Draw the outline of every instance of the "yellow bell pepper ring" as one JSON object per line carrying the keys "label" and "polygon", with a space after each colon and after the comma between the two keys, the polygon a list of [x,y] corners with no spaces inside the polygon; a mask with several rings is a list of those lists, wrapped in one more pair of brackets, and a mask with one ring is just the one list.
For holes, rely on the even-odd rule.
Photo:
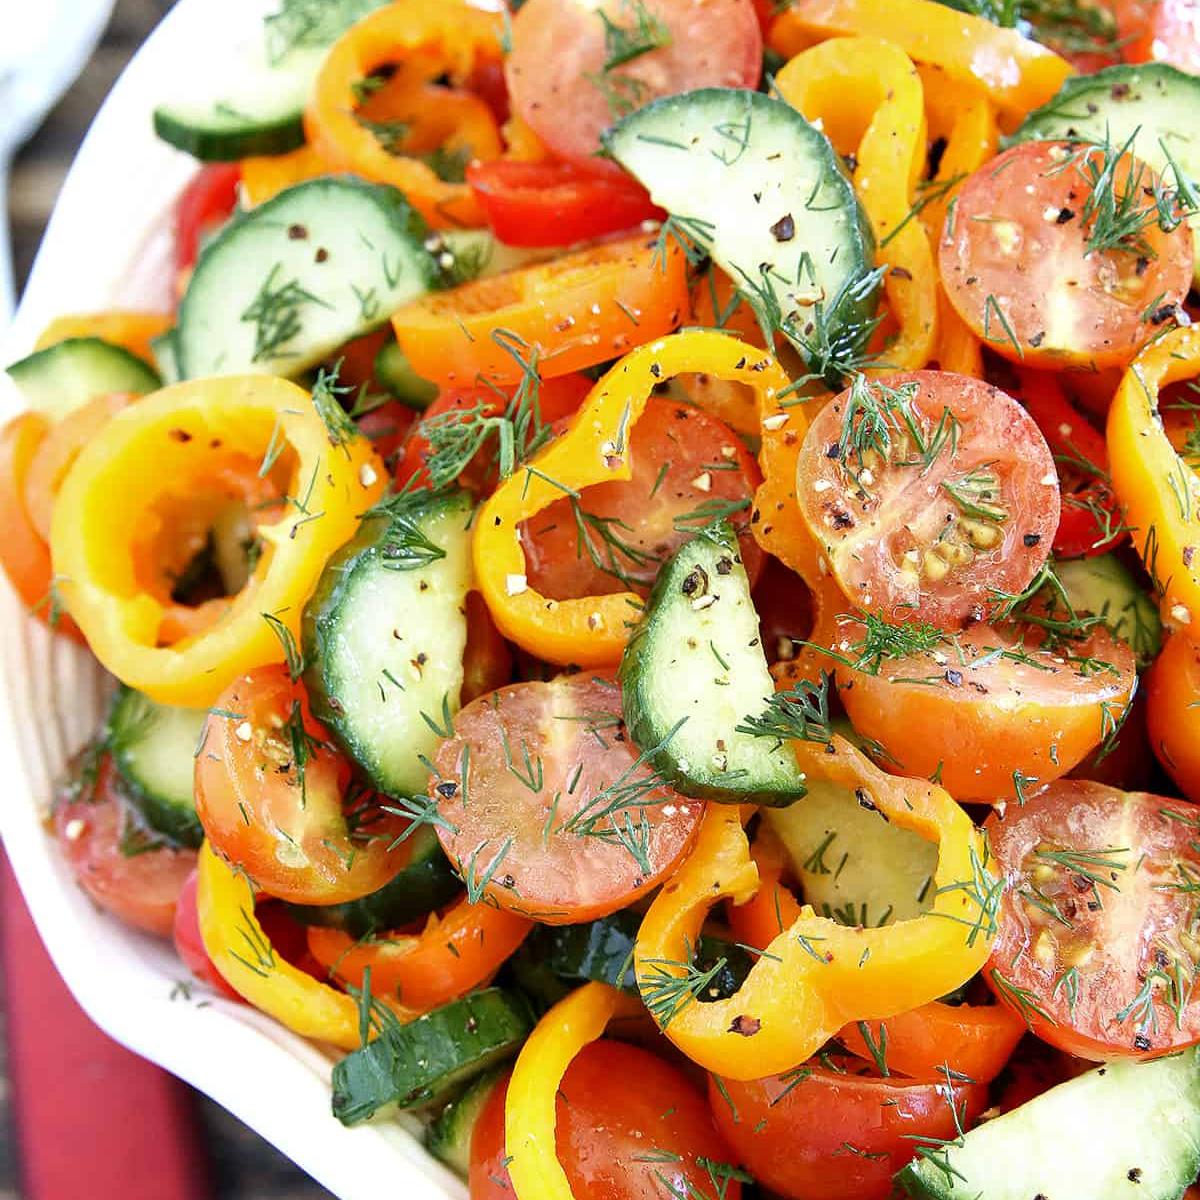
{"label": "yellow bell pepper ring", "polygon": [[[247,876],[231,867],[204,842],[199,853],[197,873],[197,907],[200,929],[206,952],[221,975],[245,1000],[298,1034],[348,1050],[361,1046],[362,1030],[358,1001],[293,966],[277,953],[255,915],[255,892]],[[400,1020],[410,1020],[416,1015],[388,1002]]]}
{"label": "yellow bell pepper ring", "polygon": [[584,985],[558,1003],[543,1016],[521,1050],[510,1081],[505,1104],[505,1145],[509,1156],[508,1169],[517,1200],[576,1200],[556,1152],[556,1106],[559,1089],[567,1068],[583,1048],[600,1037],[613,1019],[644,1015],[640,1001],[605,984],[596,982]]}
{"label": "yellow bell pepper ring", "polygon": [[710,805],[694,852],[651,905],[641,925],[635,951],[635,967],[641,996],[668,1038],[694,1062],[718,1075],[742,1081],[786,1071],[807,1059],[849,1022],[889,1017],[934,1000],[966,982],[985,964],[995,932],[1001,882],[988,873],[986,844],[965,813],[944,790],[928,781],[887,776],[842,738],[834,736],[828,746],[794,741],[799,769],[850,789],[896,824],[939,844],[932,908],[921,916],[885,927],[851,928],[818,916],[806,905],[797,921],[769,944],[737,993],[722,1001],[696,1003],[691,955],[708,911],[723,898],[744,904],[756,891],[759,876],[736,808]]}
{"label": "yellow bell pepper ring", "polygon": [[1165,623],[1200,639],[1200,486],[1196,474],[1177,453],[1165,431],[1158,410],[1159,391],[1167,385],[1200,376],[1200,328],[1176,329],[1148,345],[1125,373],[1109,411],[1106,436],[1111,479],[1134,542],[1158,593]]}
{"label": "yellow bell pepper ring", "polygon": [[473,550],[476,578],[493,619],[505,636],[549,663],[597,666],[617,663],[642,600],[632,592],[565,600],[548,599],[529,587],[518,526],[558,499],[593,484],[632,478],[629,437],[655,387],[679,374],[697,372],[750,386],[762,408],[788,389],[789,378],[769,353],[715,330],[686,330],[638,348],[619,361],[594,387],[567,431],[504,482],[483,506],[476,520]]}
{"label": "yellow bell pepper ring", "polygon": [[[269,613],[297,636],[303,608],[331,554],[356,533],[360,515],[381,496],[386,474],[371,446],[341,412],[320,411],[305,390],[282,379],[256,376],[189,381],[162,390],[120,412],[82,452],[64,481],[55,506],[51,530],[52,561],[60,596],[101,663],[122,681],[164,703],[207,708],[240,673],[284,659],[284,650]],[[216,623],[165,646],[164,618],[172,608],[170,575],[162,563],[184,543],[179,530],[202,535],[195,514],[203,513],[215,478],[240,477],[277,483],[281,502],[256,530],[263,548],[250,578]]]}

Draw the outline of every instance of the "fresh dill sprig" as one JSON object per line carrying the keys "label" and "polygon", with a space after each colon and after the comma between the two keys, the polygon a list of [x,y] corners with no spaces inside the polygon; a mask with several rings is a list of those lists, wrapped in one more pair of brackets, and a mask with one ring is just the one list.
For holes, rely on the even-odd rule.
{"label": "fresh dill sprig", "polygon": [[457,834],[459,830],[439,812],[437,799],[426,795],[409,796],[388,796],[390,803],[380,805],[381,810],[386,813],[405,818],[411,823],[388,846],[389,852],[405,841],[422,826],[443,830],[452,835]]}
{"label": "fresh dill sprig", "polygon": [[1032,1029],[1034,1015],[1053,1026],[1059,1023],[1041,1004],[1036,994],[1012,981],[997,968],[992,968],[989,974],[998,995],[1023,1018],[1028,1028]]}
{"label": "fresh dill sprig", "polygon": [[282,283],[277,282],[283,265],[276,263],[263,281],[254,299],[239,317],[240,322],[253,324],[255,344],[251,362],[257,363],[273,357],[286,356],[286,345],[302,332],[301,312],[308,303],[329,309],[331,305],[303,287],[296,278]]}
{"label": "fresh dill sprig", "polygon": [[857,657],[848,664],[856,669],[872,675],[878,674],[883,662],[903,659],[916,654],[932,652],[950,641],[949,635],[936,626],[922,621],[888,622],[877,614],[863,613],[860,618],[863,626],[863,636],[851,648]]}
{"label": "fresh dill sprig", "polygon": [[372,135],[382,150],[387,154],[398,157],[407,155],[406,148],[411,131],[410,123],[400,120],[375,121],[356,111],[353,116],[357,124],[364,130]]}
{"label": "fresh dill sprig", "polygon": [[264,17],[264,30],[269,58],[274,65],[293,49],[324,48],[331,44],[356,21],[383,4],[385,0],[281,0],[279,10]]}
{"label": "fresh dill sprig", "polygon": [[766,702],[766,706],[761,714],[745,716],[734,731],[756,737],[773,738],[780,742],[796,740],[827,744],[832,741],[832,728],[829,707],[829,696],[832,679],[829,673],[823,671],[819,682],[815,684],[807,680],[801,680],[785,691],[775,693]]}
{"label": "fresh dill sprig", "polygon": [[351,395],[355,389],[347,385],[339,385],[339,374],[344,359],[339,359],[332,367],[319,369],[311,394],[312,402],[326,429],[331,446],[342,447],[360,436],[359,428],[342,404],[341,397]]}
{"label": "fresh dill sprig", "polygon": [[261,615],[279,641],[284,653],[284,659],[290,678],[295,683],[305,671],[304,657],[289,627],[275,614],[264,612]]}
{"label": "fresh dill sprig", "polygon": [[669,27],[648,10],[643,0],[621,0],[622,6],[632,19],[631,25],[619,24],[610,17],[603,7],[596,9],[596,15],[604,24],[605,58],[602,70],[607,73],[647,53],[669,46],[673,40]]}
{"label": "fresh dill sprig", "polygon": [[725,967],[727,960],[723,956],[705,971],[694,964],[694,952],[690,942],[685,942],[686,961],[667,959],[648,959],[643,961],[637,981],[644,1004],[662,1030],[666,1030],[678,1015],[705,992]]}

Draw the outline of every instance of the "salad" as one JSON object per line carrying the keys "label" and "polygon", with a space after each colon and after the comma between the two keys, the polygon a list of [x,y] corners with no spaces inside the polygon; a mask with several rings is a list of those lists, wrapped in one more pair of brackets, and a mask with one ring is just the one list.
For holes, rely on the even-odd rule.
{"label": "salad", "polygon": [[256,38],[152,114],[158,135],[203,163],[177,206],[175,311],[64,314],[7,373],[29,405],[0,432],[0,566],[32,614],[86,647],[116,681],[109,716],[63,779],[46,828],[96,904],[173,944],[199,982],[336,1051],[330,1116],[349,1125],[417,1113],[431,1153],[467,1181],[472,1200],[888,1200],[1179,1200],[1200,1175],[1200,387],[1200,240],[1200,7],[1187,0],[284,0]]}

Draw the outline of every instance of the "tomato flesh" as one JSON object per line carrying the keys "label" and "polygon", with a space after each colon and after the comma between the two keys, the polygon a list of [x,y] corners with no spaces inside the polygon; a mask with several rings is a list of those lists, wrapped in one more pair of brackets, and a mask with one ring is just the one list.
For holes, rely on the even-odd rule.
{"label": "tomato flesh", "polygon": [[240,164],[212,164],[202,168],[180,197],[175,213],[175,252],[177,269],[184,270],[190,268],[197,259],[203,238],[228,219],[236,206],[238,186],[241,178]]}
{"label": "tomato flesh", "polygon": [[211,960],[204,945],[199,922],[197,906],[197,873],[192,871],[181,890],[175,912],[172,933],[172,937],[176,952],[185,965],[194,976],[225,997],[240,1002],[242,998],[225,980]]}
{"label": "tomato flesh", "polygon": [[236,680],[209,713],[196,763],[196,807],[206,835],[216,850],[244,870],[272,896],[300,904],[332,904],[355,899],[380,888],[406,863],[409,843],[397,843],[408,822],[383,810],[378,796],[350,786],[350,764],[332,748],[322,728],[310,716],[302,689],[281,665],[261,668]]}
{"label": "tomato flesh", "polygon": [[789,1200],[884,1200],[892,1194],[892,1176],[914,1157],[920,1138],[951,1139],[957,1136],[955,1111],[962,1129],[968,1129],[986,1105],[987,1088],[984,1084],[953,1082],[953,1102],[945,1078],[924,1081],[879,1077],[854,1059],[830,1059],[806,1063],[784,1075],[743,1082],[727,1080],[709,1082],[710,1103],[718,1125],[740,1160],[761,1184]]}
{"label": "tomato flesh", "polygon": [[1017,593],[1026,587],[1046,559],[1060,515],[1058,476],[1046,442],[1025,410],[1006,393],[972,378],[941,372],[923,371],[896,375],[878,383],[862,381],[830,401],[810,425],[797,460],[797,500],[805,522],[823,549],[834,577],[854,607],[894,622],[919,617],[949,630],[987,617],[999,593]]}
{"label": "tomato flesh", "polygon": [[1000,998],[1017,1009],[1041,1038],[1070,1053],[1091,1060],[1162,1054],[1200,1041],[1200,995],[1192,997],[1200,948],[1200,915],[1190,894],[1200,876],[1200,806],[1143,793],[1125,793],[1095,782],[1062,780],[1024,805],[991,815],[985,827],[995,864],[1007,882],[1001,903],[998,935],[985,976]]}
{"label": "tomato flesh", "polygon": [[[615,593],[631,588],[647,595],[662,562],[711,520],[715,512],[733,510],[730,517],[739,529],[743,561],[753,582],[762,567],[763,553],[746,528],[753,493],[760,480],[757,464],[736,435],[720,421],[689,405],[652,398],[630,433],[632,479],[599,484],[583,490],[578,503],[586,524],[582,534],[570,499],[557,501],[520,527],[530,586],[548,597],[559,599]],[[562,420],[555,425],[556,435],[564,432],[570,423]]]}
{"label": "tomato flesh", "polygon": [[[512,108],[554,152],[566,159],[595,164],[601,133],[619,117],[660,97],[707,86],[756,88],[762,68],[762,34],[752,0],[641,0],[636,7],[628,0],[604,0],[604,4],[564,0],[527,0],[512,21],[512,47],[505,68]],[[667,31],[653,42],[658,45],[620,65],[612,62],[606,47],[606,23],[627,30],[635,29],[640,9]]]}
{"label": "tomato flesh", "polygon": [[1102,149],[1064,142],[1028,142],[1012,147],[981,168],[963,184],[938,246],[940,274],[952,305],[976,335],[1003,357],[1029,365],[1070,366],[1092,370],[1126,365],[1175,313],[1187,294],[1192,276],[1192,233],[1184,222],[1166,231],[1155,216],[1114,248],[1088,248],[1100,230],[1085,208],[1107,188],[1115,205],[1130,193],[1141,210],[1151,204],[1143,190],[1163,186],[1150,169],[1127,154],[1115,167],[1115,182],[1093,184],[1092,172],[1103,173]]}
{"label": "tomato flesh", "polygon": [[[557,1098],[556,1151],[574,1195],[589,1200],[661,1200],[665,1197],[716,1197],[739,1200],[742,1186],[732,1171],[733,1156],[715,1127],[703,1095],[681,1071],[643,1048],[603,1039],[584,1047],[567,1068]],[[508,1174],[504,1132],[505,1079],[491,1094],[472,1135],[469,1184],[471,1200],[512,1200],[515,1194]]]}
{"label": "tomato flesh", "polygon": [[1119,34],[1122,40],[1122,57],[1128,62],[1160,61],[1168,63],[1186,72],[1200,75],[1200,0],[1114,0]]}
{"label": "tomato flesh", "polygon": [[453,736],[438,749],[430,791],[442,820],[437,831],[444,850],[472,890],[477,889],[507,909],[549,923],[574,923],[595,918],[624,907],[656,886],[689,850],[704,809],[703,803],[684,798],[656,782],[625,734],[619,686],[588,674],[514,685],[475,700],[456,715]]}

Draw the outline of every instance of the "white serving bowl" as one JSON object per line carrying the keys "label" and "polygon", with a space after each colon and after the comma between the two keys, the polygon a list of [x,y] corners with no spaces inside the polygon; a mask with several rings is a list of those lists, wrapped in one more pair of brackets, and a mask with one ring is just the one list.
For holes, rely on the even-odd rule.
{"label": "white serving bowl", "polygon": [[[453,1175],[427,1154],[411,1126],[388,1121],[347,1130],[330,1113],[330,1071],[335,1055],[294,1035],[255,1009],[215,997],[197,984],[190,1003],[171,992],[189,974],[168,945],[139,934],[97,910],[75,883],[41,822],[66,759],[99,727],[110,684],[89,654],[29,617],[5,582],[0,583],[0,773],[5,782],[0,833],[36,925],[60,974],[89,1016],[110,1036],[204,1092],[267,1139],[343,1200],[375,1200],[384,1193],[408,1200],[464,1200],[467,1191]],[[28,354],[40,330],[57,314],[121,307],[167,310],[171,270],[170,208],[197,165],[155,138],[150,112],[174,79],[192,74],[236,37],[256,37],[266,5],[258,0],[181,0],[128,66],[99,113],[65,182],[14,323],[0,346],[0,364]],[[23,407],[10,381],[0,374],[0,420]]]}

